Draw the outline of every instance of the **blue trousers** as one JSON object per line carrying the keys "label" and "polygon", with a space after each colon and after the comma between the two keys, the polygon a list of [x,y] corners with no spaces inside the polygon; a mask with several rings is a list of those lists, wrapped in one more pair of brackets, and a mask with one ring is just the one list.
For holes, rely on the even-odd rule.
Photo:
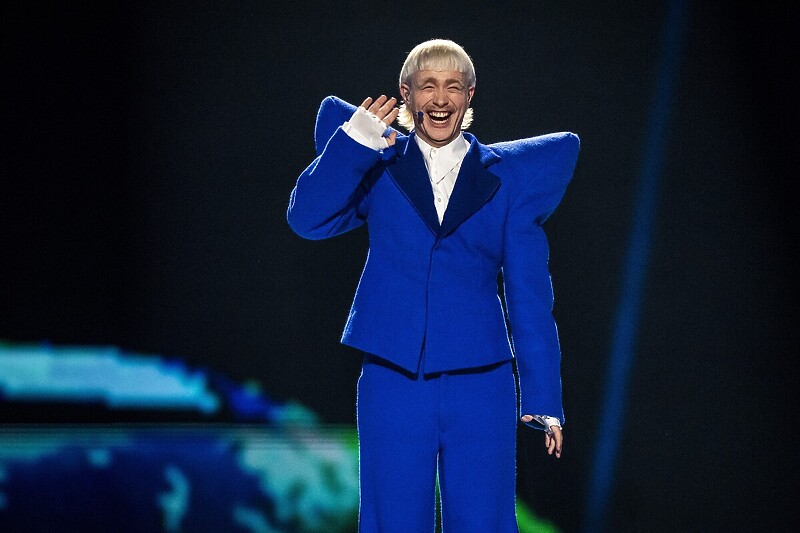
{"label": "blue trousers", "polygon": [[429,375],[409,373],[375,356],[366,354],[358,384],[358,420],[360,463],[360,498],[359,531],[363,533],[422,533],[435,531],[435,484],[438,470],[441,498],[443,531],[459,533],[514,533],[518,531],[515,513],[516,437],[517,415],[515,381],[510,361],[481,368]]}

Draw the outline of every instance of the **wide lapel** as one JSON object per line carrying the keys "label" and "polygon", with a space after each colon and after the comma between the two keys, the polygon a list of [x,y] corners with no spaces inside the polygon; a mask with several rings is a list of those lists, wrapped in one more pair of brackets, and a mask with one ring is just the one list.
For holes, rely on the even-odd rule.
{"label": "wide lapel", "polygon": [[454,230],[488,201],[500,185],[500,179],[494,174],[485,168],[500,159],[499,155],[487,147],[482,145],[471,135],[464,134],[471,141],[469,150],[464,158],[438,234],[438,238],[443,238]]}
{"label": "wide lapel", "polygon": [[395,183],[435,235],[439,233],[440,227],[435,207],[432,189],[425,164],[422,155],[412,135],[402,138],[398,137],[395,147],[398,156],[386,168]]}

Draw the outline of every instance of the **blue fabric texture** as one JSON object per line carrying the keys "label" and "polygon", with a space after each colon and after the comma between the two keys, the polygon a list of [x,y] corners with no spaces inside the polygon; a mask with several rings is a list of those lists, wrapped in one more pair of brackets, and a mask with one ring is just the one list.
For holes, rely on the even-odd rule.
{"label": "blue fabric texture", "polygon": [[[557,416],[564,422],[561,394],[560,351],[557,330],[552,314],[553,294],[548,265],[548,244],[542,225],[559,204],[573,173],[579,149],[579,138],[568,131],[484,146],[469,133],[464,134],[470,145],[441,225],[436,217],[433,196],[422,156],[412,135],[398,134],[395,145],[379,152],[358,144],[339,128],[356,108],[333,95],[322,102],[315,127],[316,158],[302,173],[291,195],[287,218],[295,233],[310,239],[329,238],[368,223],[369,253],[341,339],[343,343],[385,359],[409,371],[431,373],[481,367],[516,357],[519,374],[521,413]],[[509,329],[498,296],[497,277],[502,271]]]}

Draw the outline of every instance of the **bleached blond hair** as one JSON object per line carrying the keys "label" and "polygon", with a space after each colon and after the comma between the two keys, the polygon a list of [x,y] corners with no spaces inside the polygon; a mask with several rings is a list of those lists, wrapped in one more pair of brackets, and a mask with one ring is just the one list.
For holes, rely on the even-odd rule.
{"label": "bleached blond hair", "polygon": [[[475,70],[472,60],[462,47],[453,41],[442,39],[434,39],[419,44],[413,48],[406,58],[400,73],[399,84],[410,84],[413,75],[422,70],[448,70],[460,72],[464,74],[467,87],[474,87],[476,82]],[[400,125],[409,131],[413,131],[415,126],[412,112],[407,107],[407,103],[402,103],[397,120]],[[461,127],[463,131],[471,125],[473,118],[473,110],[470,106],[466,112]]]}

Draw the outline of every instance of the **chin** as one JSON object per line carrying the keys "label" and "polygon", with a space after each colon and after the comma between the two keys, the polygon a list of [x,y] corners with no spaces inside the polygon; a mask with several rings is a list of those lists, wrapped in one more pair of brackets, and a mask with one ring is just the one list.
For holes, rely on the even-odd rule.
{"label": "chin", "polygon": [[422,130],[426,137],[432,141],[438,143],[447,143],[453,140],[458,134],[458,130],[454,131],[450,130],[445,132],[437,131],[432,132],[424,130]]}

